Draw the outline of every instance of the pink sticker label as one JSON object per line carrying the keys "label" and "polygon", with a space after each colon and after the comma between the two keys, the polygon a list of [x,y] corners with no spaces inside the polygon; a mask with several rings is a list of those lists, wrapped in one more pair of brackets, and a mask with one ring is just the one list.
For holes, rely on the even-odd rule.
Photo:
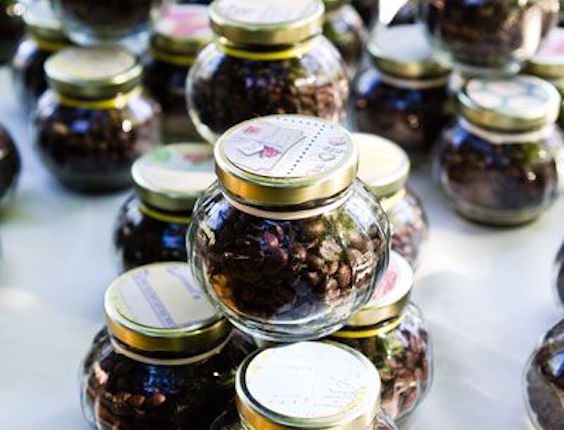
{"label": "pink sticker label", "polygon": [[212,32],[208,16],[208,7],[200,5],[169,5],[163,9],[162,14],[155,27],[157,32],[176,38],[195,39],[212,38]]}
{"label": "pink sticker label", "polygon": [[380,282],[374,294],[369,302],[369,307],[384,307],[395,303],[407,294],[412,287],[413,281],[413,272],[408,262],[397,253],[392,252],[390,256],[390,260],[387,272]]}
{"label": "pink sticker label", "polygon": [[[564,62],[564,31],[561,29],[554,29],[549,35],[543,42],[538,52],[535,56],[535,58],[540,59],[557,59]],[[555,57],[562,57],[560,58],[553,58]]]}

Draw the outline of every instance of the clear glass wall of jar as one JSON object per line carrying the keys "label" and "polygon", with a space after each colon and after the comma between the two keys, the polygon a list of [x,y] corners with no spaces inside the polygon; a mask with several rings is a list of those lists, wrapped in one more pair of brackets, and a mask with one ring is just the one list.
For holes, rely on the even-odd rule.
{"label": "clear glass wall of jar", "polygon": [[556,89],[546,82],[528,75],[504,79],[471,79],[459,94],[460,114],[456,123],[444,132],[438,144],[434,159],[434,176],[451,205],[463,216],[471,220],[492,225],[514,225],[532,221],[553,203],[557,195],[559,178],[558,165],[562,152],[562,139],[554,124],[559,114],[560,97]]}
{"label": "clear glass wall of jar", "polygon": [[34,120],[34,137],[36,147],[46,167],[56,179],[68,188],[88,192],[111,191],[127,187],[131,182],[130,173],[131,165],[138,157],[161,143],[160,107],[140,86],[142,67],[132,55],[120,49],[107,48],[93,49],[67,48],[53,56],[46,62],[45,69],[51,90],[46,92],[39,101]]}
{"label": "clear glass wall of jar", "polygon": [[219,183],[201,198],[188,234],[188,255],[196,278],[205,288],[212,301],[218,304],[234,325],[262,339],[284,342],[322,337],[341,327],[353,313],[369,299],[387,265],[389,246],[389,226],[385,215],[372,194],[355,179],[358,160],[357,148],[344,128],[320,119],[296,115],[262,117],[243,123],[224,134],[216,145],[215,160]]}
{"label": "clear glass wall of jar", "polygon": [[555,277],[554,275],[557,298],[560,304],[564,305],[564,244],[563,244],[557,254],[555,264]]}
{"label": "clear glass wall of jar", "polygon": [[234,396],[234,377],[237,368],[244,358],[256,348],[252,339],[233,329],[213,308],[190,276],[187,264],[170,262],[140,267],[121,276],[110,286],[105,295],[105,308],[107,327],[97,334],[81,367],[80,388],[83,412],[86,420],[100,430],[123,429],[150,430],[176,430],[180,428],[208,428],[213,419],[225,409]]}
{"label": "clear glass wall of jar", "polygon": [[132,175],[136,193],[126,201],[120,210],[114,232],[114,242],[121,272],[146,264],[163,261],[187,261],[186,248],[186,235],[196,200],[215,180],[213,172],[213,150],[208,144],[174,144],[159,148],[143,156],[133,164]]}
{"label": "clear glass wall of jar", "polygon": [[9,201],[16,187],[21,169],[21,163],[19,154],[14,142],[10,135],[4,127],[0,126],[0,210]]}
{"label": "clear glass wall of jar", "polygon": [[218,0],[210,5],[210,18],[217,39],[200,53],[190,71],[187,92],[190,115],[200,134],[209,142],[213,142],[226,130],[245,120],[273,114],[303,114],[322,118],[338,123],[344,119],[347,107],[349,90],[345,63],[336,49],[322,34],[324,8],[321,0]]}
{"label": "clear glass wall of jar", "polygon": [[429,391],[432,380],[433,361],[429,334],[421,312],[417,307],[409,302],[409,297],[413,284],[413,273],[407,261],[392,251],[388,271],[381,282],[385,286],[380,290],[384,293],[374,295],[370,302],[361,311],[354,315],[344,329],[334,334],[331,338],[347,345],[363,353],[377,368],[382,382],[382,409],[394,420],[404,418],[414,411]]}
{"label": "clear glass wall of jar", "polygon": [[24,25],[22,19],[22,15],[24,12],[24,7],[15,0],[0,0],[0,65],[10,61],[20,38],[24,32]]}
{"label": "clear glass wall of jar", "polygon": [[189,117],[186,102],[186,80],[190,67],[193,63],[198,51],[212,39],[212,33],[209,23],[207,7],[199,5],[171,5],[165,7],[161,16],[155,26],[151,39],[151,47],[150,52],[145,62],[144,81],[146,87],[161,105],[163,112],[163,131],[165,142],[170,143],[197,140],[201,139]]}
{"label": "clear glass wall of jar", "polygon": [[[209,430],[236,430],[274,428],[283,428],[319,430],[330,428],[336,430],[354,429],[363,430],[395,430],[395,425],[380,409],[380,378],[374,366],[363,355],[348,347],[333,342],[303,342],[295,344],[273,347],[254,353],[241,364],[236,376],[236,402],[239,416],[230,410],[215,421]],[[339,382],[339,395],[335,395],[335,381]]]}
{"label": "clear glass wall of jar", "polygon": [[421,161],[430,154],[432,146],[442,130],[452,118],[451,107],[448,95],[448,77],[451,70],[434,60],[431,48],[426,42],[421,25],[399,25],[377,31],[368,48],[372,66],[361,72],[352,87],[352,125],[361,132],[376,134],[392,140],[403,148],[416,161]]}

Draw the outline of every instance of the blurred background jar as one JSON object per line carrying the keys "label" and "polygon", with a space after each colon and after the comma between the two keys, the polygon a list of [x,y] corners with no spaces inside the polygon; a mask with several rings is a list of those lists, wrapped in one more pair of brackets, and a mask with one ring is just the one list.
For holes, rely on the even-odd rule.
{"label": "blurred background jar", "polygon": [[555,281],[558,301],[564,306],[564,243],[558,252],[555,262]]}
{"label": "blurred background jar", "polygon": [[144,82],[146,87],[161,105],[163,112],[163,132],[165,143],[170,143],[201,139],[189,116],[186,101],[186,83],[188,72],[199,50],[212,39],[212,33],[208,17],[208,7],[199,5],[169,5],[164,8],[163,13],[155,25],[150,42],[150,51],[145,62]]}
{"label": "blurred background jar", "polygon": [[352,0],[352,4],[359,14],[363,20],[364,23],[369,29],[373,21],[378,18],[379,0]]}
{"label": "blurred background jar", "polygon": [[68,188],[85,192],[96,192],[111,191],[128,187],[131,182],[130,173],[131,165],[138,157],[161,143],[160,115],[161,109],[157,102],[148,96],[141,85],[142,67],[134,56],[121,49],[109,48],[90,49],[78,48],[67,48],[51,57],[44,65],[50,88],[39,100],[34,120],[34,133],[35,145],[45,166],[56,179]]}
{"label": "blurred background jar", "polygon": [[24,32],[24,24],[22,18],[25,8],[22,4],[14,0],[0,0],[0,65],[9,62],[17,46],[19,40],[22,36]]}
{"label": "blurred background jar", "polygon": [[206,144],[173,144],[153,150],[136,161],[131,169],[135,192],[124,204],[120,210],[114,232],[114,241],[121,272],[146,264],[163,261],[187,261],[186,246],[186,235],[196,201],[215,180],[213,169],[213,148]]}
{"label": "blurred background jar", "polygon": [[21,169],[21,162],[18,150],[11,136],[5,128],[0,125],[0,209],[2,209],[9,201],[15,190]]}
{"label": "blurred background jar", "polygon": [[540,2],[542,10],[542,30],[541,37],[544,38],[558,25],[559,20],[560,4],[560,0],[537,0]]}
{"label": "blurred background jar", "polygon": [[422,251],[429,235],[429,226],[427,216],[421,200],[410,188],[406,187],[410,171],[410,162],[406,153],[396,144],[383,138],[373,135],[356,133],[352,135],[359,149],[359,165],[358,176],[378,199],[389,220],[392,234],[391,239],[391,248],[408,261],[413,268],[417,267],[420,260]]}

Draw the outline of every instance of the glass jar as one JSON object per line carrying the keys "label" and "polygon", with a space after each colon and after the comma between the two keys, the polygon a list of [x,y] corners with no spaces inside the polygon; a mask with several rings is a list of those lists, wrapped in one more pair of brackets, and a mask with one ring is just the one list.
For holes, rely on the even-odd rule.
{"label": "glass jar", "polygon": [[365,37],[365,31],[362,19],[358,13],[350,4],[350,0],[324,0],[326,11],[324,21],[323,32],[327,39],[333,43],[340,53],[346,64],[349,72],[349,77],[352,79],[355,75],[363,53]]}
{"label": "glass jar", "polygon": [[405,258],[414,269],[419,262],[422,249],[429,236],[429,226],[427,216],[419,197],[410,189],[406,187],[410,169],[410,162],[406,153],[397,145],[392,142],[377,136],[357,133],[352,136],[359,149],[360,160],[358,176],[370,189],[378,199],[387,216],[390,223],[392,235],[391,240],[391,248]]}
{"label": "glass jar", "polygon": [[163,112],[163,132],[166,143],[201,139],[189,117],[186,102],[186,77],[199,49],[211,40],[212,34],[209,24],[207,7],[196,5],[172,5],[166,7],[156,24],[152,35],[150,53],[145,63],[144,82],[146,87],[161,105]]}
{"label": "glass jar", "polygon": [[355,310],[361,307],[372,295],[378,281],[387,266],[389,247],[389,227],[386,217],[372,194],[356,180],[358,157],[357,149],[346,130],[321,119],[292,115],[266,117],[248,121],[230,130],[217,141],[215,156],[219,185],[207,191],[200,201],[188,234],[188,255],[196,278],[205,288],[210,297],[235,326],[263,340],[286,342],[322,337],[341,327]]}
{"label": "glass jar", "polygon": [[0,0],[0,65],[10,61],[16,47],[20,38],[24,32],[24,25],[22,19],[22,15],[24,11],[24,6],[14,0]]}
{"label": "glass jar", "polygon": [[213,150],[208,144],[174,144],[159,148],[145,155],[136,161],[132,168],[132,176],[135,187],[135,194],[128,199],[120,210],[114,232],[114,241],[121,272],[146,264],[163,261],[187,261],[186,248],[186,235],[196,200],[215,180],[213,172]]}
{"label": "glass jar", "polygon": [[431,39],[457,66],[463,69],[475,70],[506,69],[514,72],[518,71],[521,62],[533,55],[538,48],[541,39],[542,25],[542,9],[539,0],[516,1],[512,0],[422,0],[420,10],[421,19],[424,24]]}
{"label": "glass jar", "polygon": [[191,117],[200,135],[210,142],[214,142],[221,133],[245,120],[272,114],[303,114],[322,118],[338,123],[344,119],[348,101],[348,78],[345,64],[335,47],[321,34],[324,8],[321,0],[218,0],[210,5],[210,16],[216,39],[200,53],[190,71],[187,86],[187,97]]}
{"label": "glass jar", "polygon": [[187,263],[167,262],[140,267],[121,276],[110,286],[105,295],[105,309],[107,325],[96,337],[81,367],[80,388],[83,412],[86,419],[99,430],[125,429],[146,430],[176,430],[182,428],[208,428],[213,419],[224,410],[233,397],[235,372],[242,360],[256,348],[251,338],[235,330],[214,310],[191,277]]}
{"label": "glass jar", "polygon": [[372,66],[360,73],[353,85],[352,94],[353,101],[352,114],[352,123],[359,131],[379,135],[389,139],[400,145],[413,158],[418,161],[428,156],[432,146],[442,130],[452,118],[448,92],[448,78],[450,70],[434,60],[432,50],[424,38],[421,25],[397,25],[376,33],[374,40],[369,45],[368,50],[371,58]]}
{"label": "glass jar", "polygon": [[543,39],[558,25],[559,17],[560,4],[560,0],[539,0],[541,5],[542,11],[542,31],[541,35]]}
{"label": "glass jar", "polygon": [[557,294],[559,302],[564,305],[564,243],[558,253],[556,258],[555,265],[555,281]]}
{"label": "glass jar", "polygon": [[532,221],[554,202],[558,189],[558,162],[562,152],[562,140],[554,125],[559,113],[560,97],[556,89],[549,83],[528,75],[504,79],[471,79],[459,94],[460,114],[456,123],[444,132],[438,143],[434,159],[434,176],[451,205],[463,216],[474,221],[496,225],[514,225]]}
{"label": "glass jar", "polygon": [[236,383],[236,402],[240,419],[231,410],[216,420],[209,430],[281,429],[340,430],[352,429],[359,430],[392,430],[396,428],[392,421],[380,410],[380,378],[374,366],[363,356],[351,348],[333,342],[303,342],[295,344],[273,347],[254,353],[244,361],[237,372]]}
{"label": "glass jar", "polygon": [[562,320],[547,333],[533,353],[527,364],[524,376],[524,385],[527,407],[530,419],[535,428],[539,430],[560,430],[564,421],[564,407],[562,401],[564,397],[564,320]]}
{"label": "glass jar", "polygon": [[16,187],[21,168],[21,164],[20,157],[14,142],[8,132],[0,125],[0,208],[6,204],[10,199]]}
{"label": "glass jar", "polygon": [[45,165],[54,177],[64,185],[72,189],[91,192],[110,191],[130,186],[130,168],[136,158],[160,144],[160,107],[140,86],[142,67],[132,55],[118,49],[93,49],[67,48],[51,57],[44,66],[51,90],[46,92],[39,100],[34,120],[34,130],[36,146]]}
{"label": "glass jar", "polygon": [[377,367],[382,383],[382,409],[394,420],[404,418],[416,409],[430,389],[433,366],[431,345],[427,328],[420,309],[408,301],[413,284],[413,272],[407,261],[397,253],[392,251],[388,271],[382,281],[383,287],[360,312],[354,315],[344,329],[332,335],[332,339],[345,344],[364,354]]}
{"label": "glass jar", "polygon": [[27,113],[31,113],[40,97],[47,89],[47,81],[44,70],[44,65],[47,59],[54,53],[59,51],[69,45],[70,43],[63,33],[59,21],[55,16],[47,0],[39,0],[28,7],[24,15],[28,35],[19,44],[12,62],[12,73],[16,94],[18,99]]}

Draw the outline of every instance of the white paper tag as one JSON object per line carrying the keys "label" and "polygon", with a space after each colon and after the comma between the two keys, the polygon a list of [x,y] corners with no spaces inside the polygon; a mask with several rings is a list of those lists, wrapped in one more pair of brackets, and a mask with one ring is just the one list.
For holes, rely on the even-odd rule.
{"label": "white paper tag", "polygon": [[237,21],[242,23],[265,24],[276,24],[297,21],[308,17],[315,13],[318,9],[318,3],[314,0],[220,0],[216,10],[223,16],[230,20]]}
{"label": "white paper tag", "polygon": [[204,39],[211,39],[213,33],[209,21],[207,6],[201,5],[194,5],[172,4],[164,7],[161,15],[155,25],[155,31],[175,38],[188,40],[193,39],[197,40]]}
{"label": "white paper tag", "polygon": [[409,292],[413,285],[413,271],[407,260],[392,250],[390,254],[390,261],[387,271],[378,286],[374,294],[366,306],[368,308],[382,308],[387,307],[397,302]]}

